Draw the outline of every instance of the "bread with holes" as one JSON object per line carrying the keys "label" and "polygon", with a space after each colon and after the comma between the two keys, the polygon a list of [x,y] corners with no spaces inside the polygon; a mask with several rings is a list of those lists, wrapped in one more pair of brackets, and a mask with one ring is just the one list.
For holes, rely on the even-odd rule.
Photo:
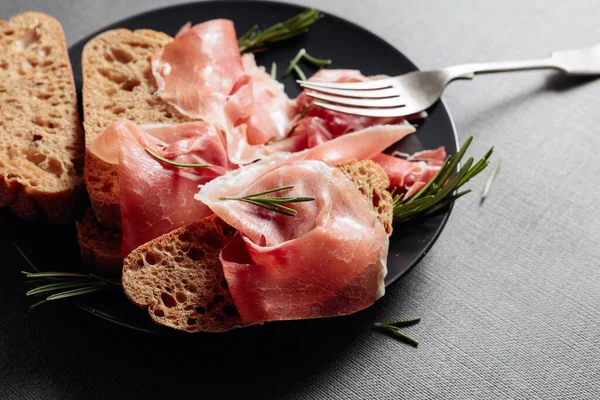
{"label": "bread with holes", "polygon": [[[160,49],[174,39],[163,33],[150,30],[137,30],[117,29],[105,32],[91,39],[84,48],[82,58],[83,82],[83,109],[86,146],[89,146],[97,136],[101,134],[108,125],[120,119],[128,119],[138,124],[168,123],[173,124],[189,121],[189,118],[181,114],[174,108],[153,95],[157,88],[151,69],[151,59]],[[99,222],[106,227],[120,226],[118,168],[101,160],[87,151],[85,166],[85,181],[93,209]]]}
{"label": "bread with holes", "polygon": [[107,229],[101,226],[97,220],[93,211],[90,206],[85,213],[81,221],[76,222],[77,235],[81,253],[82,261],[87,270],[99,274],[103,276],[116,277],[121,275],[123,264],[123,259],[121,255],[121,250],[122,236],[120,230]]}
{"label": "bread with holes", "polygon": [[84,139],[77,108],[76,90],[63,30],[59,22],[47,14],[35,12],[25,12],[15,16],[8,21],[0,21],[0,207],[8,207],[16,214],[27,219],[48,221],[52,223],[67,223],[73,220],[73,206],[82,189]]}
{"label": "bread with holes", "polygon": [[221,250],[236,231],[214,215],[168,233],[137,248],[125,258],[123,267],[122,280],[124,291],[134,304],[147,309],[152,320],[159,324],[189,332],[222,332],[244,326],[231,297],[223,272],[219,256]]}
{"label": "bread with holes", "polygon": [[391,194],[387,190],[390,184],[388,176],[380,165],[371,160],[364,160],[360,161],[354,160],[349,160],[335,165],[349,179],[356,185],[361,193],[373,207],[384,227],[388,236],[391,236],[393,229],[392,225],[393,219],[393,199]]}
{"label": "bread with holes", "polygon": [[[152,320],[163,325],[190,332],[221,332],[244,326],[234,305],[223,273],[219,255],[222,248],[235,231],[214,215],[201,221],[186,226],[166,234],[139,247],[125,258],[123,268],[122,281],[126,295],[137,305],[147,309]],[[389,180],[382,168],[371,160],[359,161],[353,160],[336,165],[349,179],[355,183],[365,198],[373,204],[373,208],[384,225],[389,235],[392,231],[392,196],[386,189],[389,185]]]}

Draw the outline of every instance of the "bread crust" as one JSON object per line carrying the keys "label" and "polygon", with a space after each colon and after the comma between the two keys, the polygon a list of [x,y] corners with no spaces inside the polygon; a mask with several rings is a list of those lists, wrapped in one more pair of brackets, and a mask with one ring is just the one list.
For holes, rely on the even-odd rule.
{"label": "bread crust", "polygon": [[45,220],[52,223],[67,223],[73,220],[75,203],[83,192],[83,132],[77,110],[76,90],[64,34],[60,22],[48,15],[36,12],[25,12],[15,16],[8,21],[0,21],[0,102],[2,106],[0,113],[0,207],[7,207],[16,214],[29,220]]}
{"label": "bread crust", "polygon": [[[95,37],[85,45],[82,57],[84,122],[86,145],[88,149],[96,137],[101,134],[108,125],[120,119],[128,119],[138,124],[168,123],[173,124],[190,121],[188,117],[181,114],[173,107],[153,95],[156,90],[156,84],[151,69],[151,57],[173,39],[164,33],[148,30],[137,30],[118,29],[105,32]],[[85,163],[85,181],[93,209],[99,222],[107,228],[120,227],[119,189],[118,166],[106,163],[87,151]]]}
{"label": "bread crust", "polygon": [[97,273],[103,276],[117,277],[121,275],[123,264],[123,258],[121,254],[121,247],[122,239],[121,232],[117,230],[104,229],[98,222],[92,209],[88,208],[80,222],[76,220],[77,235],[83,264],[89,271]]}
{"label": "bread crust", "polygon": [[[221,249],[232,235],[233,230],[214,214],[204,220],[183,227],[159,237],[137,248],[124,261],[122,279],[125,293],[136,305],[147,309],[152,320],[159,324],[190,332],[221,332],[237,327],[245,326],[239,317],[225,281],[219,256]],[[389,235],[392,231],[392,197],[386,189],[389,185],[389,180],[382,168],[371,160],[360,161],[352,160],[337,165],[344,175],[356,185],[361,193],[371,204]],[[218,304],[226,304],[231,315],[235,309],[235,318],[228,317],[222,313],[220,308],[216,308],[212,299],[213,291],[225,301]],[[197,288],[203,288],[198,298],[193,291],[190,298],[190,284]],[[189,255],[196,247],[202,254],[201,260]],[[205,311],[212,308],[215,312],[209,315]],[[182,301],[178,301],[178,293],[183,293]],[[203,314],[195,312],[198,307]]]}
{"label": "bread crust", "polygon": [[202,220],[172,231],[137,248],[124,261],[122,279],[124,291],[133,303],[147,310],[153,321],[162,325],[189,332],[222,332],[245,326],[235,307],[224,276],[219,256],[221,250],[233,235],[235,231],[214,214]]}

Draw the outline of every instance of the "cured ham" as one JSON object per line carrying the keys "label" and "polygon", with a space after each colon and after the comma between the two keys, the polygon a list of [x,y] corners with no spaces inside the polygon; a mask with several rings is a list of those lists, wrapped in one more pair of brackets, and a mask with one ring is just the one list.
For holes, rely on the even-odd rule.
{"label": "cured ham", "polygon": [[[384,293],[383,279],[386,273],[388,239],[383,226],[371,206],[360,193],[357,187],[338,170],[316,160],[292,160],[275,157],[229,173],[204,185],[196,197],[226,222],[238,230],[238,235],[222,249],[221,258],[225,276],[237,308],[244,321],[249,322],[328,317],[349,314],[368,307]],[[220,198],[241,196],[287,185],[293,185],[292,189],[285,192],[284,196],[315,196],[315,201],[287,204],[298,211],[296,217],[281,215],[244,202]]]}
{"label": "cured ham", "polygon": [[[228,146],[228,151],[234,151],[233,158],[253,161],[274,155],[287,153],[286,157],[297,159],[313,159],[323,161],[331,165],[340,162],[352,159],[362,160],[372,158],[387,148],[415,131],[414,127],[406,121],[395,125],[384,125],[367,128],[329,140],[325,140],[312,146],[307,146],[307,136],[294,136],[272,144],[251,146],[243,145],[243,140],[237,141],[239,148]],[[232,158],[231,152],[228,157]]]}
{"label": "cured ham", "polygon": [[428,150],[413,154],[406,159],[382,153],[371,158],[383,168],[390,180],[390,188],[396,187],[401,193],[405,193],[405,198],[408,198],[417,192],[428,182],[432,179],[439,170],[446,157],[444,146],[434,150]]}
{"label": "cured ham", "polygon": [[266,72],[264,67],[257,67],[253,54],[249,53],[242,56],[242,62],[245,74],[249,75],[252,88],[253,102],[253,107],[250,117],[236,121],[236,125],[246,124],[248,143],[252,145],[264,144],[272,140],[276,140],[282,138],[288,133],[290,122],[295,113],[295,103],[285,94],[283,85],[274,79]]}
{"label": "cured ham", "polygon": [[236,34],[232,20],[217,19],[181,29],[174,41],[165,46],[152,60],[152,71],[157,83],[158,89],[156,93],[161,99],[177,108],[181,113],[196,119],[201,119],[226,127],[226,118],[224,109],[227,99],[244,72],[238,48]]}
{"label": "cured ham", "polygon": [[158,86],[157,94],[161,99],[177,108],[181,113],[195,119],[201,119],[219,126],[226,135],[232,161],[238,164],[249,163],[273,151],[262,147],[268,142],[282,138],[287,134],[289,125],[295,111],[294,102],[288,98],[283,89],[283,85],[272,78],[263,67],[257,67],[252,54],[240,55],[233,23],[227,20],[213,20],[192,27],[184,26],[173,41],[157,54],[152,60],[152,70]]}
{"label": "cured ham", "polygon": [[[293,134],[295,136],[307,136],[307,145],[311,147],[335,137],[376,125],[389,124],[393,124],[401,122],[402,118],[382,118],[366,117],[347,114],[325,109],[317,106],[312,106],[314,99],[305,94],[310,90],[305,90],[297,97],[296,113],[301,114],[304,110],[308,110],[304,118],[300,120]],[[336,82],[340,83],[349,82],[364,82],[371,79],[366,77],[356,70],[332,70],[322,69],[311,77],[308,81],[319,82]]]}
{"label": "cured ham", "polygon": [[[128,120],[121,120],[110,125],[92,144],[91,150],[105,161],[119,164],[121,224],[123,234],[122,251],[124,255],[144,243],[174,229],[202,218],[212,213],[207,207],[193,199],[199,184],[205,183],[236,167],[229,163],[224,139],[215,126],[202,122],[185,123],[176,125],[157,125],[141,127]],[[150,149],[162,157],[175,162],[197,164],[209,163],[211,168],[179,168],[161,162],[149,155],[146,149]]]}

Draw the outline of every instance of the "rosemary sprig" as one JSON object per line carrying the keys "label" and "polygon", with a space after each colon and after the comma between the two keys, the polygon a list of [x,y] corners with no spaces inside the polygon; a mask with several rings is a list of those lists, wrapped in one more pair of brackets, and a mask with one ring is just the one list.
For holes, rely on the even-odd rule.
{"label": "rosemary sprig", "polygon": [[300,66],[296,64],[292,68],[300,80],[306,81],[308,79],[306,75],[300,67]]}
{"label": "rosemary sprig", "polygon": [[317,66],[323,67],[328,66],[332,64],[332,60],[330,59],[320,59],[313,56],[305,52],[303,55],[304,58],[310,62]]}
{"label": "rosemary sprig", "polygon": [[483,188],[481,196],[481,201],[484,201],[487,197],[489,193],[496,176],[499,171],[501,162],[501,159],[497,159],[495,163],[493,168]]}
{"label": "rosemary sprig", "polygon": [[307,51],[303,48],[299,50],[299,51],[294,58],[291,59],[289,63],[287,68],[284,72],[283,75],[284,77],[288,75],[296,68],[294,67],[298,67],[298,63],[302,57],[303,57],[306,52]]}
{"label": "rosemary sprig", "polygon": [[460,192],[456,191],[475,176],[485,169],[489,164],[488,160],[493,151],[493,147],[485,154],[483,158],[473,165],[474,161],[472,157],[467,160],[457,173],[455,173],[456,167],[463,157],[473,138],[471,136],[464,144],[455,156],[449,156],[435,176],[418,192],[406,200],[400,195],[394,193],[393,212],[395,222],[405,222],[415,217],[421,217],[430,215],[446,207],[456,200],[464,195],[468,194],[471,190],[467,190]]}
{"label": "rosemary sprig", "polygon": [[205,168],[213,166],[210,164],[202,164],[184,163],[176,162],[165,158],[159,155],[159,154],[148,148],[145,148],[145,151],[151,156],[157,160],[163,163],[178,167],[185,168]]}
{"label": "rosemary sprig", "polygon": [[47,272],[35,273],[23,271],[21,272],[27,279],[26,283],[36,286],[25,294],[28,296],[36,296],[43,298],[32,305],[28,308],[31,310],[38,306],[47,302],[86,294],[121,287],[120,283],[92,274],[85,274],[65,272]]}
{"label": "rosemary sprig", "polygon": [[305,80],[307,79],[306,76],[300,67],[298,63],[303,58],[315,65],[321,67],[325,67],[331,65],[332,60],[328,59],[320,59],[310,55],[306,51],[303,47],[289,63],[287,69],[285,70],[283,75],[284,77],[288,75],[293,71],[297,74],[300,79]]}
{"label": "rosemary sprig", "polygon": [[418,324],[422,318],[414,318],[416,319],[384,322],[374,324],[375,328],[399,340],[404,343],[414,347],[418,347],[419,342],[400,331],[401,328],[409,327]]}
{"label": "rosemary sprig", "polygon": [[314,201],[315,197],[310,196],[290,197],[259,197],[266,194],[289,190],[295,186],[290,185],[276,188],[240,197],[220,197],[219,200],[238,200],[261,207],[274,212],[289,216],[296,216],[297,210],[291,208],[283,205],[284,204],[301,202]]}
{"label": "rosemary sprig", "polygon": [[263,30],[256,24],[247,32],[238,39],[239,48],[241,53],[250,51],[255,52],[260,51],[270,44],[297,36],[308,31],[310,26],[325,16],[323,13],[315,9],[310,9],[291,18],[283,22],[271,26]]}

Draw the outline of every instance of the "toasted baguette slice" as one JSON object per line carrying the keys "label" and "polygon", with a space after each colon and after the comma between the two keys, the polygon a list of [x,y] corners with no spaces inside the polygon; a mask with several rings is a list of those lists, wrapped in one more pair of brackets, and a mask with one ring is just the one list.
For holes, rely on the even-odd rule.
{"label": "toasted baguette slice", "polygon": [[46,220],[53,223],[64,223],[72,221],[74,198],[81,192],[84,140],[78,112],[75,85],[63,31],[59,22],[45,13],[27,12],[15,16],[8,21],[0,21],[0,207],[9,207],[16,214],[24,218],[35,220]]}
{"label": "toasted baguette slice", "polygon": [[170,232],[141,246],[132,252],[124,261],[122,280],[126,295],[137,305],[147,309],[151,318],[157,323],[188,332],[224,332],[244,325],[231,298],[223,272],[219,256],[221,250],[235,231],[214,214],[202,220]]}
{"label": "toasted baguette slice", "polygon": [[123,259],[121,255],[121,245],[122,241],[121,232],[104,228],[98,223],[92,209],[88,208],[81,222],[76,222],[78,238],[83,264],[89,270],[100,274],[104,276],[120,276],[122,271],[123,263]]}
{"label": "toasted baguette slice", "polygon": [[[233,230],[217,217],[213,215],[202,221],[188,225],[151,241],[134,250],[124,261],[122,280],[125,293],[136,305],[148,309],[151,318],[157,323],[189,332],[221,332],[245,326],[241,320],[233,302],[224,277],[219,257],[220,250],[233,234]],[[392,212],[392,197],[386,189],[389,185],[389,179],[381,167],[371,160],[343,162],[337,166],[347,177],[355,183],[368,201],[373,203],[374,208],[389,234],[391,234]]]}
{"label": "toasted baguette slice", "polygon": [[[102,33],[88,42],[84,48],[82,58],[83,80],[83,103],[86,146],[90,146],[93,141],[110,124],[120,119],[128,119],[139,124],[168,123],[177,123],[190,121],[174,108],[153,95],[157,88],[151,69],[151,57],[173,39],[164,33],[148,30],[135,30],[118,29]],[[106,163],[88,152],[86,156],[85,179],[92,206],[99,221],[105,227],[120,226],[118,170],[116,166]]]}
{"label": "toasted baguette slice", "polygon": [[392,225],[393,219],[393,199],[391,194],[387,190],[390,184],[388,176],[380,165],[371,160],[365,160],[361,161],[353,160],[336,164],[337,168],[358,187],[361,193],[373,206],[385,228],[389,237],[392,233],[393,229]]}

